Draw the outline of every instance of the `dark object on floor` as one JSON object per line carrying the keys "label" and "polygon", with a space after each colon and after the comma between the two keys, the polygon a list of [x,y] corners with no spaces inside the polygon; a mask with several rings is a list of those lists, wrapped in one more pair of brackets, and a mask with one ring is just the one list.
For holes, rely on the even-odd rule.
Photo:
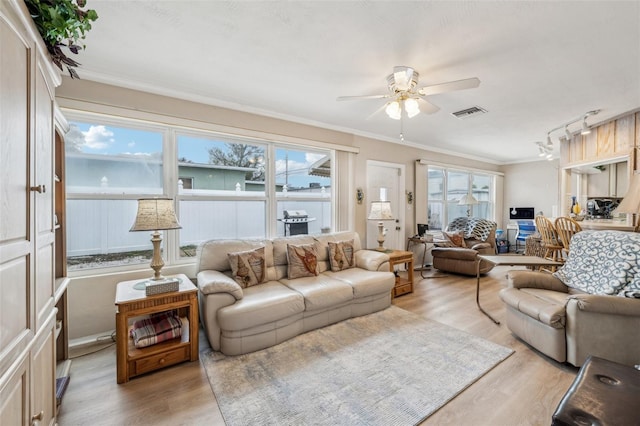
{"label": "dark object on floor", "polygon": [[70,380],[70,376],[62,376],[64,377],[57,378],[56,381],[56,404],[59,405],[61,404],[62,398],[68,386]]}
{"label": "dark object on floor", "polygon": [[640,371],[632,367],[596,357],[590,356],[580,370],[571,386],[559,404],[552,417],[552,426],[585,425],[640,425],[640,406],[639,402],[640,388]]}

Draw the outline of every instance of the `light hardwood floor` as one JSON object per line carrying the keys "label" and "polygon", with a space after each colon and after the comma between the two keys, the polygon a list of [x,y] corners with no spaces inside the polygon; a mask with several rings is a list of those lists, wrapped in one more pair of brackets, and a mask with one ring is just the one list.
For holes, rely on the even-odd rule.
{"label": "light hardwood floor", "polygon": [[[394,298],[393,305],[514,349],[515,353],[461,393],[422,423],[427,426],[438,425],[548,425],[558,403],[574,379],[578,369],[569,365],[560,364],[537,352],[512,335],[504,324],[496,325],[479,311],[475,304],[475,278],[452,275],[436,278],[422,279],[416,271],[415,293]],[[59,411],[58,421],[60,425],[224,425],[223,419],[200,362],[185,363],[133,379],[126,384],[116,385],[115,346],[73,360],[71,370],[71,380]],[[497,292],[506,285],[505,274],[512,267],[498,266],[482,279],[480,300],[483,307],[500,321],[504,320],[505,310]],[[208,345],[201,332],[201,351]]]}

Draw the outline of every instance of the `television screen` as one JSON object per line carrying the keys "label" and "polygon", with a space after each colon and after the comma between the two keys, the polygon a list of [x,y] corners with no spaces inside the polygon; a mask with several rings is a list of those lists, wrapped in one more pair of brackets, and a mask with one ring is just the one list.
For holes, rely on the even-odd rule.
{"label": "television screen", "polygon": [[534,219],[534,207],[511,207],[509,211],[511,220],[524,219]]}

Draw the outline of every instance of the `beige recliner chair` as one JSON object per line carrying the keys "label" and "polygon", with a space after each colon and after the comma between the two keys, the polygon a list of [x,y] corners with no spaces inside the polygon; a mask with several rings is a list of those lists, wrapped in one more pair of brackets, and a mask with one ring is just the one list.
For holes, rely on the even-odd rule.
{"label": "beige recliner chair", "polygon": [[640,233],[609,231],[584,231],[572,236],[568,261],[554,274],[535,271],[510,271],[508,275],[508,288],[501,290],[500,297],[506,305],[506,325],[514,334],[544,354],[560,362],[567,362],[575,366],[581,366],[590,355],[629,365],[639,364],[640,358]]}
{"label": "beige recliner chair", "polygon": [[[461,232],[464,239],[464,247],[434,247],[431,252],[433,259],[433,267],[442,271],[472,276],[476,276],[476,257],[478,253],[483,254],[496,254],[496,240],[495,236],[497,225],[495,222],[484,219],[460,217],[452,221],[447,228],[447,232]],[[480,273],[484,274],[490,271],[494,265],[488,262],[482,261],[480,265]]]}

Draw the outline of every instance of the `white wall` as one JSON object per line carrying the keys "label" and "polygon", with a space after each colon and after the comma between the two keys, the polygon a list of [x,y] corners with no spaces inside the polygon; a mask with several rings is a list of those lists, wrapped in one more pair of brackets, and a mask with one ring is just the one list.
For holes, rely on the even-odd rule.
{"label": "white wall", "polygon": [[[560,204],[559,197],[559,180],[560,172],[557,160],[549,161],[540,161],[503,166],[504,177],[503,210],[502,214],[504,226],[510,222],[509,207],[534,207],[536,214],[542,213],[548,217],[552,217],[553,210],[558,208]],[[511,237],[513,241],[514,232]]]}

